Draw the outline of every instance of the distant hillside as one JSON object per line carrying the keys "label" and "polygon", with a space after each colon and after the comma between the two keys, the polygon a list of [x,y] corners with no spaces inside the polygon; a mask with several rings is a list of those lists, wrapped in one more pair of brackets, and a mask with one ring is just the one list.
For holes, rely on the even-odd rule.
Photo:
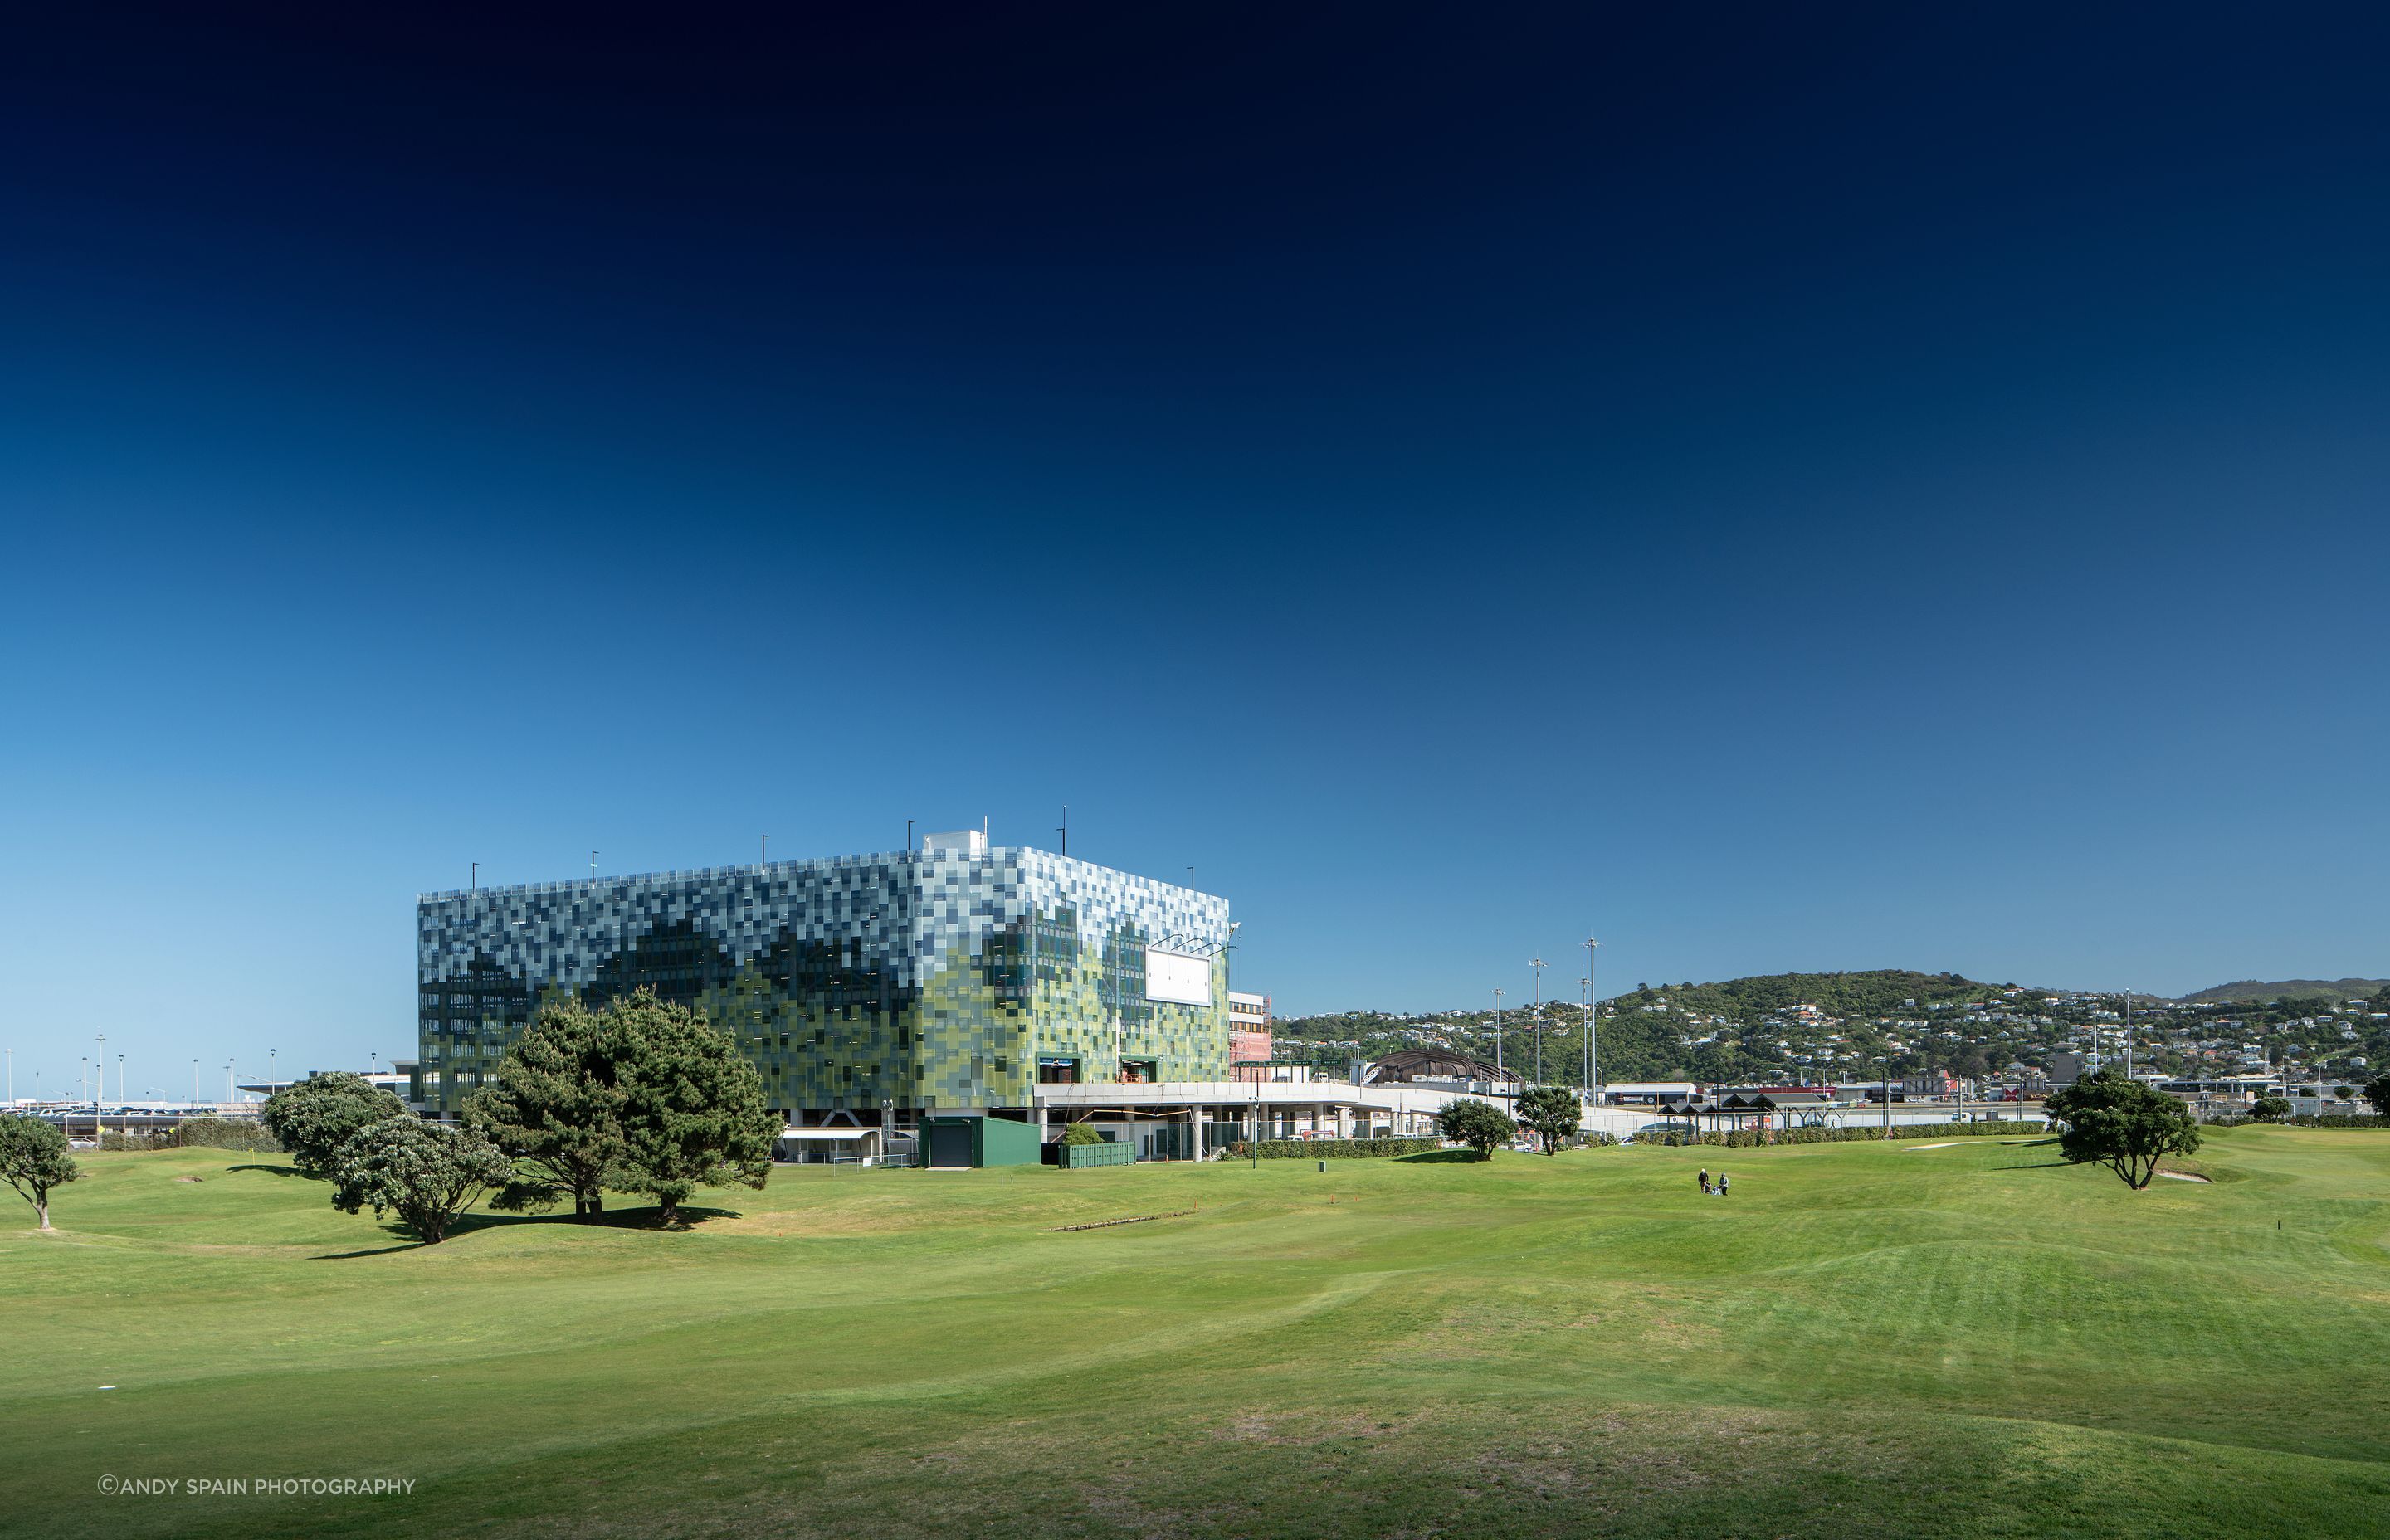
{"label": "distant hillside", "polygon": [[[1759,976],[1708,982],[1644,983],[1605,998],[1599,1023],[1600,1064],[1604,1079],[1764,1084],[1870,1078],[1880,1062],[1903,1074],[1938,1069],[1972,1078],[2050,1064],[2053,1054],[2118,1043],[2120,1001],[2114,993],[1977,981],[1954,973],[1880,969]],[[2355,1084],[2389,1058],[2390,981],[2350,979],[2236,982],[2177,1000],[2137,994],[2135,1028],[2143,1057],[2167,1068],[2197,1064],[2234,1072],[2255,1065],[2331,1067]],[[1369,1009],[1280,1020],[1277,1024],[1281,1052],[1331,1067],[1406,1047],[1456,1049],[1565,1084],[1581,1079],[1587,1047],[1584,1007],[1560,990],[1536,1013],[1531,984],[1527,998],[1510,993],[1497,1018],[1491,1006],[1398,1015]],[[2348,997],[2374,1002],[2356,1010],[2341,1008]]]}
{"label": "distant hillside", "polygon": [[[1822,1053],[1841,1059],[1844,1071],[1881,1051],[1901,1063],[1946,1065],[1981,1074],[1983,1055],[1972,1042],[1921,1033],[1932,1007],[1955,1011],[1942,1021],[1960,1020],[1965,1007],[2039,1012],[2041,990],[1971,980],[1955,974],[1884,969],[1826,973],[1790,973],[1702,983],[1642,984],[1604,999],[1600,1047],[1605,1077],[1613,1081],[1691,1078],[1713,1081],[1779,1080],[1806,1065],[1824,1067]],[[1329,1056],[1374,1057],[1402,1047],[1444,1045],[1492,1059],[1496,1020],[1490,1008],[1479,1008],[1402,1016],[1357,1011],[1281,1020],[1277,1028],[1286,1048],[1313,1044]],[[1543,1037],[1548,1072],[1563,1083],[1580,1078],[1582,1007],[1563,996],[1545,1003]],[[1530,1000],[1508,996],[1499,1022],[1507,1064],[1533,1063],[1536,1038]],[[1817,1007],[1838,1029],[1829,1043],[1827,1026],[1776,1020],[1773,1014],[1802,1005]]]}
{"label": "distant hillside", "polygon": [[1631,992],[1606,999],[1613,1006],[1635,1008],[1664,999],[1678,1009],[1751,1018],[1801,1004],[1813,1004],[1831,1014],[1848,1017],[1886,1015],[1940,1001],[1979,1001],[2017,985],[1969,980],[1958,974],[1878,969],[1831,973],[1790,973],[1749,977],[1710,983],[1639,984]]}
{"label": "distant hillside", "polygon": [[2186,1001],[2199,1003],[2319,997],[2340,999],[2372,996],[2390,985],[2390,980],[2351,977],[2334,981],[2301,980],[2265,982],[2245,980],[2216,986],[2180,997]]}

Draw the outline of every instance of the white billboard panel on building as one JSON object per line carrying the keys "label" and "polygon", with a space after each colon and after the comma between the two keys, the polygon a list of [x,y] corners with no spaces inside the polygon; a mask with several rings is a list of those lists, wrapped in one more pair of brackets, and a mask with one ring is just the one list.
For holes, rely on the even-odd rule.
{"label": "white billboard panel on building", "polygon": [[1148,948],[1146,952],[1146,998],[1150,1001],[1209,1007],[1213,1002],[1211,988],[1211,966],[1208,958]]}

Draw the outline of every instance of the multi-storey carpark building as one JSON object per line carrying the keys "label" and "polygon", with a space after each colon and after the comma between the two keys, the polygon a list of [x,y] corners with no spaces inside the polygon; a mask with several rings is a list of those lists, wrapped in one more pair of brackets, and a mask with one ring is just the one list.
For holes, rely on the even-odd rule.
{"label": "multi-storey carpark building", "polygon": [[934,1109],[1030,1107],[1035,1084],[1227,1080],[1227,945],[1230,931],[1227,900],[1028,847],[991,848],[974,832],[930,837],[918,851],[426,894],[418,898],[419,1104],[451,1118],[545,1000],[572,998],[597,1005],[643,987],[700,1010],[744,1046],[763,1074],[770,1103],[799,1125],[842,1113],[907,1125]]}

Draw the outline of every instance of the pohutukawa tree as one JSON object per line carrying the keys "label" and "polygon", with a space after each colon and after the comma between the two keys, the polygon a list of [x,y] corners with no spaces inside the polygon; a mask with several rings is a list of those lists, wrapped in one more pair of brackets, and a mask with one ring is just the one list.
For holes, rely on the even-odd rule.
{"label": "pohutukawa tree", "polygon": [[765,1187],[782,1121],[767,1110],[761,1076],[729,1036],[710,1026],[702,1015],[642,990],[610,1007],[608,1015],[620,1037],[623,1152],[616,1187],[656,1198],[665,1225],[677,1224],[679,1206],[701,1186]]}
{"label": "pohutukawa tree", "polygon": [[1555,1155],[1562,1143],[1581,1132],[1582,1111],[1576,1093],[1561,1086],[1543,1086],[1527,1092],[1518,1099],[1519,1122],[1542,1141],[1546,1155]]}
{"label": "pohutukawa tree", "polygon": [[82,1174],[70,1153],[70,1141],[58,1127],[36,1117],[0,1114],[0,1174],[35,1211],[40,1230],[50,1230],[49,1196],[52,1189],[78,1179]]}
{"label": "pohutukawa tree", "polygon": [[343,1145],[363,1128],[389,1118],[412,1115],[403,1099],[355,1072],[332,1072],[292,1084],[270,1096],[261,1113],[266,1128],[292,1157],[294,1164],[305,1175],[320,1179],[331,1177]]}
{"label": "pohutukawa tree", "polygon": [[[544,1005],[524,1035],[505,1053],[489,1084],[473,1093],[464,1104],[465,1121],[520,1164],[539,1187],[549,1188],[541,1204],[559,1192],[571,1194],[576,1217],[589,1218],[603,1213],[602,1188],[612,1177],[625,1152],[622,1116],[624,1097],[620,1073],[631,1041],[613,1009],[595,1013],[573,1002]],[[518,1206],[502,1198],[496,1206]]]}
{"label": "pohutukawa tree", "polygon": [[2193,1153],[2202,1140],[2196,1123],[2183,1102],[2104,1068],[2051,1095],[2046,1102],[2047,1115],[2064,1123],[2060,1138],[2062,1151],[2071,1162],[2105,1164],[2133,1189],[2146,1188],[2165,1156]]}
{"label": "pohutukawa tree", "polygon": [[477,1132],[456,1125],[428,1123],[406,1112],[362,1128],[343,1145],[333,1165],[334,1206],[353,1214],[370,1205],[377,1218],[392,1213],[405,1231],[427,1245],[443,1241],[457,1216],[491,1188],[504,1185],[515,1175],[512,1161]]}
{"label": "pohutukawa tree", "polygon": [[1479,1160],[1488,1160],[1495,1149],[1514,1136],[1517,1126],[1512,1118],[1484,1100],[1464,1097],[1447,1104],[1437,1115],[1438,1129],[1444,1137],[1459,1142],[1475,1150]]}

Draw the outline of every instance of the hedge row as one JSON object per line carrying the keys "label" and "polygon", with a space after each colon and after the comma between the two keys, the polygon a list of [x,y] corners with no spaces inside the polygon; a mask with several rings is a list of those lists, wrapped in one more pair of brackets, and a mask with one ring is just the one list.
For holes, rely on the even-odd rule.
{"label": "hedge row", "polygon": [[2357,1114],[2296,1115],[2285,1121],[2299,1126],[2335,1128],[2378,1128],[2390,1127],[2390,1120],[2377,1115]]}
{"label": "hedge row", "polygon": [[1369,1158],[1404,1156],[1435,1150],[1444,1147],[1438,1138],[1271,1139],[1257,1141],[1235,1141],[1224,1147],[1215,1158],[1227,1160],[1284,1159]]}
{"label": "hedge row", "polygon": [[1774,1145],[1890,1140],[1895,1141],[1958,1136],[2038,1134],[2046,1131],[2043,1120],[2011,1121],[1994,1123],[1894,1125],[1888,1132],[1881,1125],[1835,1128],[1804,1127],[1764,1134],[1754,1130],[1726,1132],[1683,1133],[1642,1136],[1642,1141],[1671,1147],[1709,1146],[1749,1148]]}
{"label": "hedge row", "polygon": [[250,1152],[278,1153],[282,1148],[258,1119],[208,1118],[186,1119],[167,1132],[163,1141],[166,1148],[205,1147]]}

